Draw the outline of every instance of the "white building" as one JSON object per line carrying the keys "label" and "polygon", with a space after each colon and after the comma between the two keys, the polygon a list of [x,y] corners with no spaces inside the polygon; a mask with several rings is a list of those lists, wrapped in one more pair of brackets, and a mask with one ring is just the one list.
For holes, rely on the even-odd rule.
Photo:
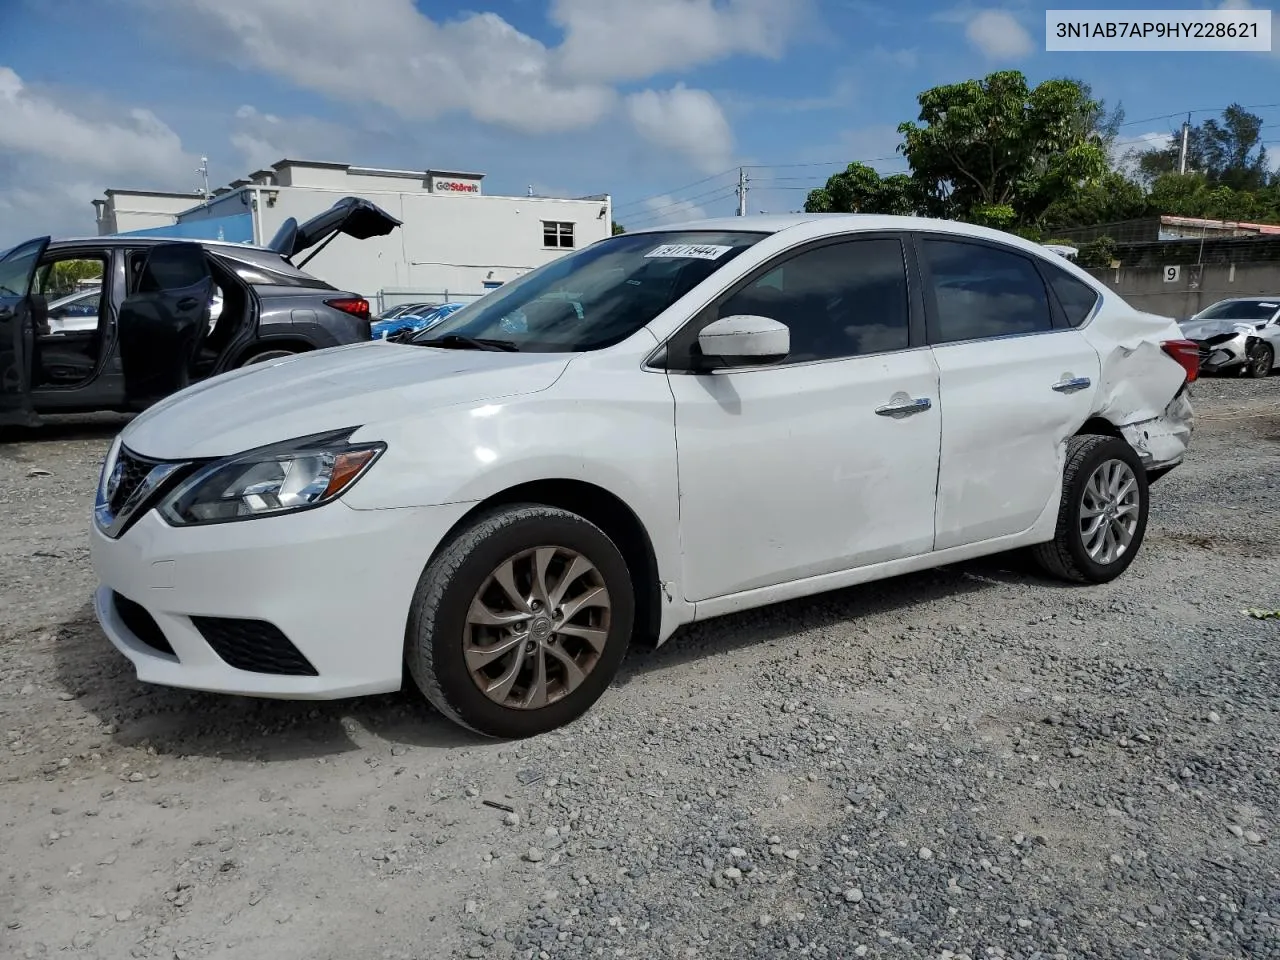
{"label": "white building", "polygon": [[105,191],[106,200],[94,200],[99,235],[122,233],[167,226],[176,223],[178,216],[198,202],[201,194],[154,191],[109,189]]}
{"label": "white building", "polygon": [[[384,308],[405,301],[471,299],[565,253],[611,235],[612,209],[609,195],[577,199],[489,196],[482,191],[483,174],[436,170],[405,171],[286,159],[218,190],[209,201],[172,210],[177,195],[138,191],[107,190],[105,201],[97,201],[100,233],[133,232],[267,244],[290,216],[301,223],[348,195],[367,199],[403,222],[387,236],[363,240],[339,236],[306,263],[305,270],[341,288],[355,291]],[[299,256],[299,264],[314,251]]]}

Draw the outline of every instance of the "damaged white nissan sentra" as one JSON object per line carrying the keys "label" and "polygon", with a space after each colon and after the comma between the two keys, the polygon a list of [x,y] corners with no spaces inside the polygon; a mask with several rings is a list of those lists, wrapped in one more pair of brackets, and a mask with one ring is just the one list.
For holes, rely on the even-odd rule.
{"label": "damaged white nissan sentra", "polygon": [[1029,548],[1049,574],[1086,584],[1112,580],[1132,563],[1147,525],[1150,481],[1181,462],[1193,428],[1188,386],[1197,376],[1197,353],[1172,320],[1140,313],[1063,257],[1010,235],[959,223],[875,216],[801,215],[726,219],[613,236],[528,273],[406,342],[378,342],[311,353],[222,375],[164,400],[127,425],[105,461],[91,534],[101,626],[145,681],[211,691],[289,698],[330,698],[398,690],[406,669],[428,700],[453,720],[491,736],[521,736],[548,730],[579,716],[605,691],[632,637],[662,641],[687,622],[1014,548]]}

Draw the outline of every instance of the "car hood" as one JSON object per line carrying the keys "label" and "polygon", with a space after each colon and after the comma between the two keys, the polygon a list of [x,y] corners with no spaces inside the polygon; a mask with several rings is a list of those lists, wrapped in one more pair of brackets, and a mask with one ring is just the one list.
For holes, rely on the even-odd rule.
{"label": "car hood", "polygon": [[154,459],[175,460],[220,457],[303,436],[414,415],[429,417],[431,409],[539,392],[553,385],[572,357],[564,354],[512,353],[434,348],[377,341],[313,352],[246,367],[194,385],[155,404],[125,427],[121,441],[135,453]]}
{"label": "car hood", "polygon": [[361,240],[388,234],[403,223],[369,201],[359,197],[345,197],[334,204],[329,209],[299,225],[295,218],[289,218],[281,226],[269,244],[269,248],[289,258],[320,243],[339,232]]}
{"label": "car hood", "polygon": [[1226,319],[1200,319],[1192,318],[1179,324],[1184,336],[1193,340],[1203,340],[1209,337],[1225,333],[1233,334],[1244,331],[1252,331],[1260,321],[1255,322]]}

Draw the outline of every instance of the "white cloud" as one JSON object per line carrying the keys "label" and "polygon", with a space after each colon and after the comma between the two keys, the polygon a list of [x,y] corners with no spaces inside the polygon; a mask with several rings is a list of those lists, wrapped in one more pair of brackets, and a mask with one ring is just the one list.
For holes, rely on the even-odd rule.
{"label": "white cloud", "polygon": [[51,92],[31,89],[13,69],[0,65],[0,247],[43,233],[57,236],[94,234],[95,230],[92,202],[109,186],[180,190],[195,187],[198,158],[184,150],[179,135],[147,109],[111,109],[110,105],[96,105],[93,115]]}
{"label": "white cloud", "polygon": [[609,110],[617,97],[611,87],[577,81],[553,71],[549,49],[492,13],[476,13],[439,24],[422,14],[411,0],[197,0],[180,9],[160,0],[146,0],[159,17],[180,18],[174,29],[201,38],[200,50],[283,77],[297,85],[348,102],[379,104],[408,119],[431,119],[452,113],[466,113],[481,121],[527,132],[553,132],[591,125]]}
{"label": "white cloud", "polygon": [[283,158],[297,158],[327,160],[347,160],[359,151],[362,134],[349,125],[333,123],[311,117],[283,118],[268,112],[262,112],[252,105],[242,105],[235,113],[236,124],[229,140],[243,158],[246,172],[267,167]]}
{"label": "white cloud", "polygon": [[121,122],[82,117],[45,96],[32,92],[11,68],[0,66],[0,151],[39,157],[58,162],[73,161],[78,168],[112,174],[125,172],[155,176],[169,174],[190,164],[191,157],[185,153],[178,135],[148,110],[132,109]]}
{"label": "white cloud", "polygon": [[[298,86],[347,102],[377,104],[408,120],[428,120],[455,113],[526,134],[551,133],[590,127],[617,107],[618,93],[613,84],[688,69],[735,55],[777,58],[812,9],[812,0],[553,0],[549,17],[565,33],[562,44],[552,47],[522,32],[494,13],[464,13],[451,20],[431,20],[410,0],[189,0],[181,6],[165,0],[134,0],[147,6],[169,34],[189,38],[193,54],[217,57],[285,78]],[[243,150],[257,149],[243,137]]]}
{"label": "white cloud", "polygon": [[550,19],[565,30],[565,40],[555,53],[564,75],[594,81],[637,80],[713,62],[738,53],[770,58],[779,58],[788,39],[809,13],[809,0],[598,0],[553,0]]}
{"label": "white cloud", "polygon": [[1011,14],[1000,10],[983,10],[975,13],[966,21],[965,34],[970,44],[991,60],[1011,60],[1026,57],[1035,50],[1035,44],[1030,35]]}
{"label": "white cloud", "polygon": [[657,145],[687,157],[699,169],[708,173],[720,170],[729,164],[733,147],[733,136],[729,123],[715,98],[707,91],[689,88],[679,82],[675,87],[665,91],[647,90],[627,96],[626,109],[634,127],[642,137]]}

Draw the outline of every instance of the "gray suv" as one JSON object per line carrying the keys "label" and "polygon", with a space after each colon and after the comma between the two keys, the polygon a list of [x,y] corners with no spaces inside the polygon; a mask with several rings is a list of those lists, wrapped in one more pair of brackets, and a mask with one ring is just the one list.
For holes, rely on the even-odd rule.
{"label": "gray suv", "polygon": [[[310,350],[370,340],[370,304],[358,294],[341,291],[294,266],[293,257],[308,249],[321,247],[341,233],[360,240],[391,233],[401,222],[366,200],[349,196],[302,225],[290,218],[265,248],[224,242],[121,236],[52,241],[47,236],[19,244],[0,255],[0,424],[38,425],[40,415],[108,410],[137,411],[197,381],[242,366]],[[97,286],[97,309],[66,323],[58,312],[71,302],[79,305]]]}

